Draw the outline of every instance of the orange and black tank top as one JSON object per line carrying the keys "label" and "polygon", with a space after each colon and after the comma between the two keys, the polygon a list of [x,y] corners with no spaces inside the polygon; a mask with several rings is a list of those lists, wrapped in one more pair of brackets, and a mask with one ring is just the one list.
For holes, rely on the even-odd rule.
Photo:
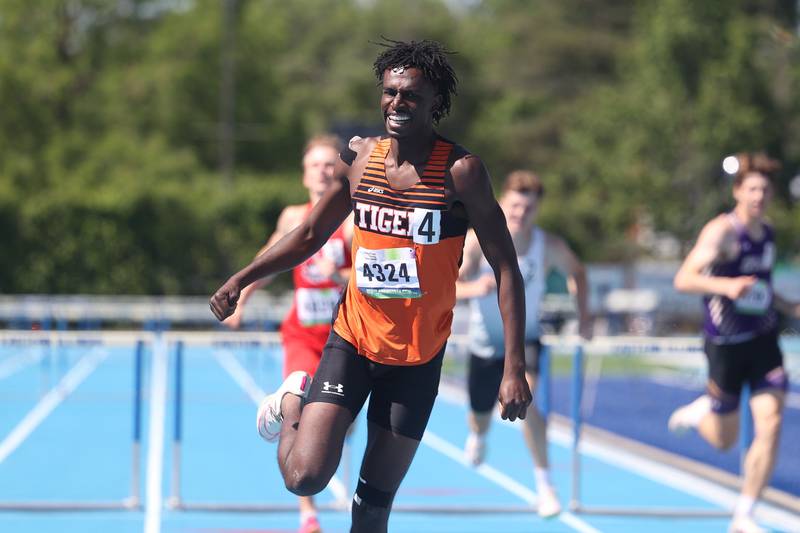
{"label": "orange and black tank top", "polygon": [[445,176],[453,144],[441,139],[437,140],[420,180],[409,188],[400,190],[391,188],[385,174],[385,160],[391,144],[388,138],[380,141],[372,151],[361,181],[352,196],[354,223],[351,276],[333,326],[336,333],[355,346],[359,354],[377,362],[390,365],[416,365],[428,362],[441,350],[450,334],[455,298],[455,286],[468,222],[466,218],[454,216],[448,208],[445,196]]}

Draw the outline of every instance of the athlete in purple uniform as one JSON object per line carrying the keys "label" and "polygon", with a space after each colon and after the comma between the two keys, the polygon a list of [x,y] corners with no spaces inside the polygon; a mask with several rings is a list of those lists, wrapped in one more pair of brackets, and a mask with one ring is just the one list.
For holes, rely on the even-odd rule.
{"label": "athlete in purple uniform", "polygon": [[778,341],[778,311],[800,318],[800,304],[789,302],[774,292],[771,279],[775,254],[774,231],[763,219],[772,191],[769,175],[779,169],[779,164],[762,153],[738,155],[739,169],[734,179],[733,194],[736,204],[733,211],[715,217],[703,228],[697,241],[676,275],[674,285],[678,291],[703,294],[705,309],[704,333],[709,379],[706,394],[691,403],[676,410],[669,419],[671,431],[681,432],[694,427],[709,444],[725,450],[736,441],[739,428],[739,401],[743,384],[747,382],[751,391],[750,405],[754,419],[755,437],[746,455],[742,490],[729,531],[735,533],[765,532],[752,518],[753,506],[770,477],[776,458],[785,394],[788,382]]}

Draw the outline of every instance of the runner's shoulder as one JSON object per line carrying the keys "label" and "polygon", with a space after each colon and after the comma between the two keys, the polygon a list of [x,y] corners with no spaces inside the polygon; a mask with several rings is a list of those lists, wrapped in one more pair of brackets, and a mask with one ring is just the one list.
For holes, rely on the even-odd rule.
{"label": "runner's shoulder", "polygon": [[708,221],[701,231],[701,236],[704,236],[708,239],[720,241],[728,240],[736,237],[736,231],[727,214],[723,213],[715,217]]}
{"label": "runner's shoulder", "polygon": [[368,156],[380,140],[380,137],[367,137],[353,136],[348,142],[348,146],[344,149],[342,159],[350,164],[357,159],[361,159]]}
{"label": "runner's shoulder", "polygon": [[454,153],[451,159],[452,163],[448,170],[457,188],[464,187],[485,186],[489,179],[488,172],[483,162],[479,156],[465,150],[461,147],[457,147],[461,149],[456,151],[454,147]]}
{"label": "runner's shoulder", "polygon": [[716,260],[726,260],[734,257],[738,252],[738,236],[734,227],[731,223],[727,215],[723,213],[708,221],[702,229],[694,246],[695,250],[716,254]]}

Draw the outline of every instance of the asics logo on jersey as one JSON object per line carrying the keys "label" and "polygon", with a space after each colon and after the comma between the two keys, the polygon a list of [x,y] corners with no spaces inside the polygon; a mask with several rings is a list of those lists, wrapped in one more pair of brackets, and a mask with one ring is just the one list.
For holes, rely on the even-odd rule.
{"label": "asics logo on jersey", "polygon": [[322,393],[335,394],[340,396],[344,396],[343,392],[344,388],[343,384],[339,384],[332,386],[329,381],[324,381]]}
{"label": "asics logo on jersey", "polygon": [[383,194],[384,192],[384,190],[382,188],[378,187],[369,187],[368,192],[371,193]]}

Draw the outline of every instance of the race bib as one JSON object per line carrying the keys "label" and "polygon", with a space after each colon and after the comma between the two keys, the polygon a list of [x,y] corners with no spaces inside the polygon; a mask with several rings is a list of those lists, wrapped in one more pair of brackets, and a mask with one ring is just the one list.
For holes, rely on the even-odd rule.
{"label": "race bib", "polygon": [[299,322],[304,326],[310,326],[330,323],[335,309],[339,301],[340,293],[338,289],[334,288],[296,288],[297,313]]}
{"label": "race bib", "polygon": [[374,250],[359,248],[356,257],[356,281],[358,289],[367,296],[378,299],[401,298],[419,298],[421,294],[417,272],[416,255],[415,250],[409,247]]}
{"label": "race bib", "polygon": [[743,314],[758,315],[762,315],[766,313],[772,302],[772,293],[770,285],[766,282],[758,279],[745,295],[735,300],[735,307],[738,312]]}

